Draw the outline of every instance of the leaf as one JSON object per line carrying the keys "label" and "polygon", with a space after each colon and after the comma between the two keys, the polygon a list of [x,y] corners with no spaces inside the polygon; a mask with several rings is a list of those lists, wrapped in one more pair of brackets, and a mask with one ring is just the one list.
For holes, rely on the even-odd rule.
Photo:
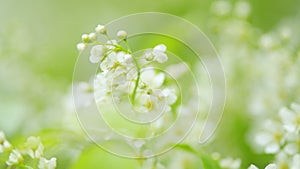
{"label": "leaf", "polygon": [[205,168],[203,169],[221,169],[221,167],[219,165],[218,161],[217,161],[213,159],[208,155],[204,153],[200,153],[198,152],[193,148],[189,145],[185,144],[178,144],[180,145],[176,145],[175,148],[177,148],[183,150],[187,152],[189,152],[197,156],[201,159],[203,167]]}
{"label": "leaf", "polygon": [[221,169],[221,168],[218,163],[218,161],[214,160],[209,156],[205,155],[201,155],[200,157],[202,161],[202,166],[203,164],[204,169]]}

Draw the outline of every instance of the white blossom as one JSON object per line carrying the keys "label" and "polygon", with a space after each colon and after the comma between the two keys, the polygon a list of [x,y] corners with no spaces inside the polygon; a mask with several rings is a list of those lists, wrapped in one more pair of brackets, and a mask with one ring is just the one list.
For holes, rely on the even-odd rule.
{"label": "white blossom", "polygon": [[78,43],[77,46],[77,50],[81,52],[82,51],[86,48],[86,45],[83,43]]}
{"label": "white blossom", "polygon": [[23,162],[23,158],[21,154],[18,150],[15,149],[10,153],[9,158],[6,162],[7,165],[10,166],[21,164]]}
{"label": "white blossom", "polygon": [[279,114],[282,121],[286,130],[289,132],[298,132],[300,128],[300,111],[299,109],[300,105],[293,103],[292,106],[292,110],[289,109],[285,107],[280,110]]}
{"label": "white blossom", "polygon": [[168,57],[165,52],[166,52],[166,46],[162,44],[155,46],[152,53],[154,55],[154,59],[159,63],[163,63],[167,61],[168,59]]}
{"label": "white blossom", "polygon": [[[267,169],[279,169],[276,164],[269,164],[264,168]],[[247,168],[250,169],[259,169],[259,168],[252,164]]]}
{"label": "white blossom", "polygon": [[91,63],[97,63],[102,59],[105,54],[106,50],[105,46],[101,45],[96,45],[92,47],[90,51],[90,56],[89,58]]}
{"label": "white blossom", "polygon": [[117,32],[117,37],[122,40],[126,39],[127,37],[127,32],[123,30],[121,30]]}
{"label": "white blossom", "polygon": [[152,68],[148,69],[150,68],[143,70],[141,74],[141,78],[142,82],[143,82],[151,88],[157,89],[161,87],[163,84],[165,80],[165,75],[162,73],[156,73]]}
{"label": "white blossom", "polygon": [[104,25],[99,25],[101,24],[97,25],[97,27],[95,29],[96,32],[100,34],[105,34],[106,33],[106,29]]}
{"label": "white blossom", "polygon": [[227,158],[223,158],[225,159],[221,159],[219,163],[221,164],[219,165],[223,168],[230,169],[239,169],[241,164],[241,160],[239,159]]}
{"label": "white blossom", "polygon": [[214,14],[219,16],[223,16],[229,14],[229,11],[230,13],[232,7],[230,3],[231,2],[229,2],[225,0],[221,0],[214,2],[212,5],[212,9],[211,9]]}
{"label": "white blossom", "polygon": [[94,41],[98,40],[97,39],[97,37],[96,33],[90,33],[88,36],[89,40]]}
{"label": "white blossom", "polygon": [[89,35],[87,34],[83,34],[81,37],[83,42],[89,42],[90,38],[89,40]]}
{"label": "white blossom", "polygon": [[9,143],[5,136],[4,132],[0,131],[0,153],[1,153],[12,148],[11,144]]}
{"label": "white blossom", "polygon": [[56,167],[56,158],[51,158],[50,160],[44,159],[46,158],[41,158],[39,161],[38,168],[41,169],[55,169]]}
{"label": "white blossom", "polygon": [[34,159],[39,158],[43,155],[44,147],[39,137],[34,137],[32,136],[28,138],[26,143],[25,144],[26,149],[26,153],[32,158]]}
{"label": "white blossom", "polygon": [[237,16],[243,18],[247,18],[249,15],[251,11],[251,7],[249,3],[250,2],[242,1],[238,1],[235,7],[234,11]]}
{"label": "white blossom", "polygon": [[280,123],[269,120],[270,121],[266,121],[264,125],[263,131],[259,132],[255,137],[255,140],[257,144],[264,147],[264,149],[265,153],[269,153],[272,154],[276,153],[280,150],[280,146],[284,143],[284,137],[285,133]]}

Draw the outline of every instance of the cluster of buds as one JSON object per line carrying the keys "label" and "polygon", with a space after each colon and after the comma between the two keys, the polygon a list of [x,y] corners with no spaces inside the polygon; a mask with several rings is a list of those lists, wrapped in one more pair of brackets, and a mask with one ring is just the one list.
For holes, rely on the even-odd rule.
{"label": "cluster of buds", "polygon": [[[81,36],[82,42],[77,44],[77,49],[80,51],[82,51],[90,44],[97,42],[98,38],[99,35],[103,35],[107,37],[108,37],[107,30],[106,32],[106,27],[104,25],[100,25],[100,24],[95,28],[95,32],[92,32],[88,34],[84,34]],[[117,37],[122,40],[126,40],[127,38],[127,33],[123,30],[121,30],[117,32]]]}

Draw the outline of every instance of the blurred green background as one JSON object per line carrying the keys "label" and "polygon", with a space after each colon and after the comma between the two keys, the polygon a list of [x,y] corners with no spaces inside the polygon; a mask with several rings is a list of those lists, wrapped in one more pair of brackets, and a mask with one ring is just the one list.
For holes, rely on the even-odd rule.
{"label": "blurred green background", "polygon": [[[71,84],[74,65],[78,54],[76,47],[81,38],[81,34],[92,31],[97,24],[105,24],[120,17],[135,13],[151,11],[169,13],[187,19],[202,29],[204,33],[208,33],[207,23],[210,15],[210,6],[215,1],[205,0],[172,0],[146,1],[88,0],[84,1],[74,0],[0,0],[0,129],[6,132],[9,138],[16,140],[23,135],[39,132],[44,128],[53,128],[65,110],[59,110],[62,104],[60,101],[63,94],[67,93]],[[299,16],[300,0],[294,0],[276,1],[272,0],[249,0],[252,7],[252,14],[248,21],[254,26],[266,32],[272,29],[284,19]],[[243,142],[239,147],[240,139],[247,128],[247,121],[238,115],[233,118],[229,112],[238,112],[240,107],[226,107],[231,111],[225,112],[224,120],[221,124],[221,131],[229,135],[233,132],[237,133],[237,137],[232,137],[227,148],[215,146],[230,155],[239,156],[245,159],[251,155],[250,159],[259,160],[247,146]],[[63,163],[67,165],[62,167],[73,166],[77,168],[92,168],[97,166],[99,156],[103,161],[102,168],[121,168],[124,162],[129,169],[137,165],[135,161],[118,158],[101,151],[96,147],[92,147],[84,151],[77,162],[70,163],[67,158]],[[50,137],[53,131],[42,131]],[[233,146],[240,150],[230,151]],[[60,147],[64,140],[58,140]],[[71,148],[77,150],[81,148],[76,146]],[[231,125],[223,130],[222,125],[227,126]],[[112,163],[117,166],[111,167]],[[117,159],[118,163],[114,163]]]}
{"label": "blurred green background", "polygon": [[[100,23],[104,24],[114,19],[134,13],[152,11],[170,13],[185,18],[201,28],[205,33],[205,22],[209,14],[210,4],[214,1],[202,1],[196,0],[182,1],[176,0],[148,1],[118,1],[114,0],[106,1],[96,0],[78,1],[69,1],[43,0],[37,1],[31,0],[0,0],[0,7],[1,43],[1,59],[7,57],[17,60],[23,64],[28,64],[35,74],[46,76],[57,81],[57,83],[68,84],[71,82],[73,67],[78,53],[75,49],[75,45],[80,39],[81,34],[93,30],[96,24]],[[256,26],[265,30],[269,30],[283,18],[296,15],[299,8],[300,1],[294,0],[280,1],[264,0],[250,0],[253,7],[251,22]]]}
{"label": "blurred green background", "polygon": [[[75,48],[80,39],[81,34],[93,30],[95,26],[99,23],[105,24],[114,19],[134,13],[152,11],[170,13],[185,18],[201,28],[205,33],[206,27],[205,22],[210,14],[209,10],[210,6],[213,1],[203,0],[191,0],[187,1],[173,0],[149,1],[118,1],[114,0],[106,1],[101,0],[71,1],[43,0],[1,0],[0,3],[1,59],[15,59],[15,61],[28,66],[35,74],[48,77],[63,85],[67,85],[71,82],[73,67],[78,54]],[[250,0],[253,8],[252,16],[250,20],[253,25],[266,31],[270,29],[284,18],[296,15],[300,6],[300,2],[296,0],[279,1],[265,0]]]}

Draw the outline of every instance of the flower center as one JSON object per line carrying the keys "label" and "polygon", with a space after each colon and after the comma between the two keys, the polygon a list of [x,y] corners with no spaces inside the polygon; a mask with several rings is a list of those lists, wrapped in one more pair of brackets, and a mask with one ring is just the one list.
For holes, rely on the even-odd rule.
{"label": "flower center", "polygon": [[280,141],[282,138],[282,133],[277,132],[274,134],[274,138],[276,141]]}
{"label": "flower center", "polygon": [[300,123],[300,117],[296,117],[295,121],[296,125],[298,125],[299,127]]}
{"label": "flower center", "polygon": [[279,168],[282,169],[289,169],[289,167],[287,163],[285,162],[281,164],[280,164]]}

